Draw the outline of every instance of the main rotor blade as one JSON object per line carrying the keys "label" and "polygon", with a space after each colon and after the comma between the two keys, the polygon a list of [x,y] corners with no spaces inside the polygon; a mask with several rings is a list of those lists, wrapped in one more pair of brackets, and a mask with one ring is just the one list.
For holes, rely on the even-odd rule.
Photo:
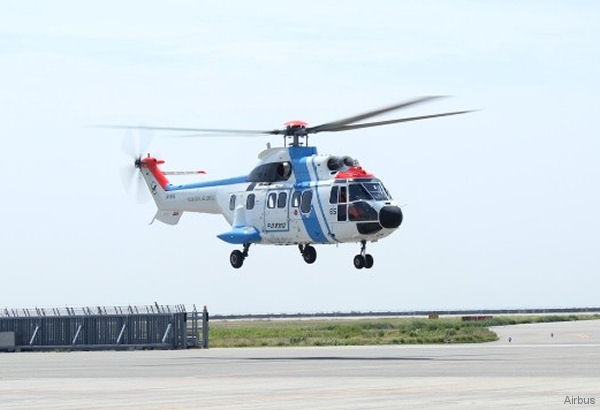
{"label": "main rotor blade", "polygon": [[266,134],[277,135],[285,133],[285,130],[252,130],[230,129],[214,129],[210,128],[206,129],[200,128],[167,127],[147,126],[114,125],[113,125],[96,125],[95,128],[121,129],[140,130],[172,131],[181,132],[213,133],[234,134]]}
{"label": "main rotor blade", "polygon": [[312,127],[306,129],[307,133],[315,133],[325,131],[333,131],[335,128],[360,121],[389,112],[397,110],[421,103],[445,97],[443,96],[425,96],[390,106],[367,112],[332,122],[326,123]]}
{"label": "main rotor blade", "polygon": [[380,126],[397,123],[414,121],[433,118],[456,115],[468,113],[475,111],[476,110],[466,110],[462,111],[459,111],[443,113],[410,117],[403,118],[390,120],[359,124],[351,125],[345,125],[331,128],[324,131],[330,132],[345,131],[357,129],[373,127]]}

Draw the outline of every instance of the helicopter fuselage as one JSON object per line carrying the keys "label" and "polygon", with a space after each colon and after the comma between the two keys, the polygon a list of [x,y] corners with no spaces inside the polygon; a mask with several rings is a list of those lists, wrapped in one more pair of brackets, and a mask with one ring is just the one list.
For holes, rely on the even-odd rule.
{"label": "helicopter fuselage", "polygon": [[140,168],[158,207],[156,219],[169,224],[176,224],[184,212],[222,214],[232,227],[231,231],[218,235],[220,239],[233,244],[264,244],[287,245],[332,244],[349,242],[376,241],[389,235],[402,223],[402,213],[380,180],[365,171],[351,158],[317,154],[316,147],[300,147],[269,148],[259,154],[259,163],[249,175],[232,178],[182,185],[170,184],[158,166],[163,162],[150,157],[142,159]]}

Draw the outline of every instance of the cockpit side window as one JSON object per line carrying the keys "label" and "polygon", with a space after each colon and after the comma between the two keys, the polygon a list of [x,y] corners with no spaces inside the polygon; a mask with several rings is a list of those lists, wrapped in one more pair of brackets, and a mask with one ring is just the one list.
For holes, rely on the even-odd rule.
{"label": "cockpit side window", "polygon": [[341,186],[339,190],[339,203],[346,203],[347,201],[347,187],[345,186]]}
{"label": "cockpit side window", "polygon": [[346,221],[347,217],[347,205],[345,204],[338,204],[337,209],[337,220],[341,222],[342,221]]}
{"label": "cockpit side window", "polygon": [[348,207],[348,216],[350,221],[378,221],[378,216],[377,211],[373,208],[367,203],[362,201],[361,201],[350,204]]}
{"label": "cockpit side window", "polygon": [[362,184],[358,183],[351,183],[353,184],[349,184],[349,200],[350,202],[358,200],[368,200],[373,199],[372,197],[363,186]]}
{"label": "cockpit side window", "polygon": [[333,186],[331,189],[330,197],[329,201],[331,204],[335,204],[337,203],[338,195],[338,186]]}
{"label": "cockpit side window", "polygon": [[234,210],[235,209],[236,199],[236,195],[231,195],[230,198],[229,204],[229,208],[230,210]]}

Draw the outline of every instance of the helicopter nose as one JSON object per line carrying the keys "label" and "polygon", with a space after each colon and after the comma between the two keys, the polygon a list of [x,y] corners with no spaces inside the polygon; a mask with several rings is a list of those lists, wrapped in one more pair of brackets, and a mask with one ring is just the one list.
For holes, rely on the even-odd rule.
{"label": "helicopter nose", "polygon": [[403,220],[403,216],[400,207],[396,206],[384,206],[380,211],[379,215],[380,223],[384,228],[395,228],[399,227]]}

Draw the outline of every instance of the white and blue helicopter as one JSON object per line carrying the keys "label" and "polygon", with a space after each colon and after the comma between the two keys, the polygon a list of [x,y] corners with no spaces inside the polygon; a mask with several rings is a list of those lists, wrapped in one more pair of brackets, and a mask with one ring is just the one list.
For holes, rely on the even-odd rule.
{"label": "white and blue helicopter", "polygon": [[184,212],[193,212],[223,215],[232,229],[216,236],[223,241],[243,247],[230,252],[230,263],[233,268],[240,268],[249,254],[251,244],[297,245],[305,262],[311,264],[316,261],[317,253],[314,245],[349,243],[360,243],[360,251],[352,260],[356,269],[371,268],[375,260],[366,250],[367,242],[375,242],[388,236],[401,225],[403,218],[402,211],[380,179],[362,168],[357,160],[349,156],[318,154],[316,147],[308,145],[308,135],[324,132],[337,132],[467,113],[472,110],[467,110],[409,117],[366,123],[360,121],[441,97],[426,96],[339,120],[309,127],[304,121],[290,121],[285,123],[285,128],[267,131],[251,130],[209,129],[110,125],[101,127],[147,130],[205,133],[260,135],[283,135],[283,147],[268,148],[258,154],[259,163],[248,174],[231,178],[178,185],[171,183],[167,177],[171,175],[200,173],[204,171],[164,172],[160,168],[164,161],[151,156],[136,155],[131,170],[142,176],[158,208],[154,220],[176,226]]}

